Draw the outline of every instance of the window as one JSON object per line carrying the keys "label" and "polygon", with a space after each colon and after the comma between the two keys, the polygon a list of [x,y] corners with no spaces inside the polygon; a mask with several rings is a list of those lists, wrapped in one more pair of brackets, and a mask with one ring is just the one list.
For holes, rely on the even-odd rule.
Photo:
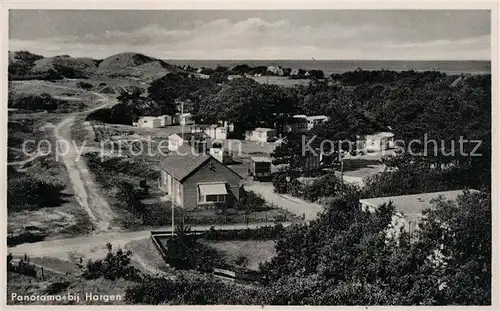
{"label": "window", "polygon": [[198,203],[202,204],[209,203],[217,203],[226,202],[227,194],[226,185],[221,183],[217,183],[215,184],[202,184],[198,185]]}

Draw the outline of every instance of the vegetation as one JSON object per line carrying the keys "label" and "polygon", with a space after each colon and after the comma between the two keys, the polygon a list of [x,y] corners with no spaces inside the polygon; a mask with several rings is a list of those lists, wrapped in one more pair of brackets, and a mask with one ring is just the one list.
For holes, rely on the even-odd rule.
{"label": "vegetation", "polygon": [[26,255],[20,259],[17,263],[12,263],[13,257],[10,253],[7,256],[7,271],[9,272],[13,272],[21,274],[32,277],[36,277],[37,273],[34,265],[30,263],[30,258]]}
{"label": "vegetation", "polygon": [[7,195],[7,209],[8,213],[16,212],[24,210],[33,210],[51,206],[56,206],[62,203],[62,192],[67,186],[55,177],[42,176],[38,176],[27,173],[18,172],[14,169],[9,169],[8,172]]}
{"label": "vegetation", "polygon": [[11,108],[36,111],[44,110],[51,111],[55,111],[60,106],[64,103],[63,101],[56,99],[47,93],[43,93],[39,95],[28,94],[30,95],[21,95],[17,97],[13,98],[9,101],[9,107]]}
{"label": "vegetation", "polygon": [[141,278],[138,270],[130,265],[132,253],[130,250],[125,252],[120,248],[114,252],[111,244],[107,242],[106,246],[108,250],[108,253],[104,259],[100,259],[95,261],[89,260],[83,272],[83,277],[87,279],[95,279],[103,276],[105,279],[114,280],[119,278],[123,278],[127,280],[137,280]]}

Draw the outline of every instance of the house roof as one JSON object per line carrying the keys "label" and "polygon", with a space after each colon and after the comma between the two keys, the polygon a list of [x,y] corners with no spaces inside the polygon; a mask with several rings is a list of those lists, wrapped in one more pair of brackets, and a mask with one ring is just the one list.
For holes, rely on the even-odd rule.
{"label": "house roof", "polygon": [[[372,198],[366,199],[361,199],[360,203],[374,207],[378,207],[386,203],[392,202],[397,212],[413,218],[419,218],[424,210],[433,207],[432,200],[442,197],[447,201],[453,201],[457,199],[459,195],[463,194],[464,190],[456,190],[452,191],[446,191],[408,195]],[[479,191],[471,189],[470,192],[479,192]]]}
{"label": "house roof", "polygon": [[[175,153],[168,155],[160,164],[160,168],[170,174],[176,179],[181,182],[184,180],[194,172],[211,158],[209,155],[203,154],[196,155],[190,152],[186,155],[182,155]],[[182,152],[183,154],[186,152]]]}
{"label": "house roof", "polygon": [[328,119],[328,116],[322,115],[319,115],[315,116],[307,116],[307,119],[312,120],[317,120]]}
{"label": "house roof", "polygon": [[201,140],[200,141],[207,139],[207,135],[203,133],[197,132],[199,133],[184,132],[186,133],[178,133],[172,134],[168,137],[175,135],[182,139],[187,141],[191,141],[191,139],[197,140]]}
{"label": "house roof", "polygon": [[272,162],[270,158],[266,157],[265,157],[254,156],[250,157],[253,162],[265,162],[270,163]]}
{"label": "house roof", "polygon": [[274,131],[276,130],[271,128],[267,128],[257,127],[259,128],[255,128],[254,131],[266,132],[270,131]]}

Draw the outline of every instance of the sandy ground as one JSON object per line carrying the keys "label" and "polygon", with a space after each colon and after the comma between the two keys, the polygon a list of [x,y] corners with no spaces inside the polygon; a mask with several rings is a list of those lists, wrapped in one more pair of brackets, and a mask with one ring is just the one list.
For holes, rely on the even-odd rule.
{"label": "sandy ground", "polygon": [[265,241],[256,241],[252,240],[246,241],[207,241],[204,243],[222,252],[226,255],[229,262],[235,262],[240,256],[244,257],[248,260],[244,268],[255,270],[258,270],[259,264],[270,260],[276,255],[275,246],[275,242],[271,240]]}
{"label": "sandy ground", "polygon": [[305,215],[305,220],[308,221],[316,219],[318,215],[322,210],[321,204],[313,203],[297,198],[288,195],[278,194],[274,192],[272,183],[266,182],[255,182],[253,183],[249,183],[244,185],[245,190],[252,191],[261,195],[266,201],[279,206],[298,216]]}
{"label": "sandy ground", "polygon": [[[72,142],[71,131],[71,126],[75,121],[75,115],[73,114],[64,119],[53,129],[57,140],[66,142],[65,146],[66,150],[61,149],[62,159],[69,174],[75,197],[79,204],[88,214],[95,230],[100,231],[105,231],[112,229],[110,223],[116,216],[110,207],[104,196],[101,195],[99,187],[95,184],[86,164],[80,155]],[[105,104],[98,106],[86,111],[85,114],[112,104],[110,99],[98,93],[93,93],[101,101],[105,101]]]}

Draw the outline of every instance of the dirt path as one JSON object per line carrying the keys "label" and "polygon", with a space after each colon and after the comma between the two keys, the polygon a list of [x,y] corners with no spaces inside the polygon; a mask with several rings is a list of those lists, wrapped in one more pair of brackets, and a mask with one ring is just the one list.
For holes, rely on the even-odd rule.
{"label": "dirt path", "polygon": [[[111,210],[110,206],[104,197],[100,195],[100,191],[94,181],[85,162],[76,148],[71,136],[71,127],[75,121],[76,115],[81,113],[76,113],[67,117],[55,126],[54,133],[57,140],[65,143],[60,145],[61,148],[64,145],[67,150],[60,149],[61,153],[62,159],[67,169],[72,185],[75,198],[82,208],[87,212],[94,227],[95,233],[111,230],[110,221],[116,217],[115,213]],[[92,92],[101,101],[106,102],[83,113],[87,114],[91,112],[111,105],[111,99],[104,96],[98,93]]]}
{"label": "dirt path", "polygon": [[279,206],[298,216],[305,215],[305,221],[315,220],[322,209],[321,205],[305,201],[304,200],[286,195],[278,194],[273,191],[273,187],[271,183],[255,182],[253,183],[249,183],[244,185],[245,190],[252,191],[259,194],[268,202]]}

